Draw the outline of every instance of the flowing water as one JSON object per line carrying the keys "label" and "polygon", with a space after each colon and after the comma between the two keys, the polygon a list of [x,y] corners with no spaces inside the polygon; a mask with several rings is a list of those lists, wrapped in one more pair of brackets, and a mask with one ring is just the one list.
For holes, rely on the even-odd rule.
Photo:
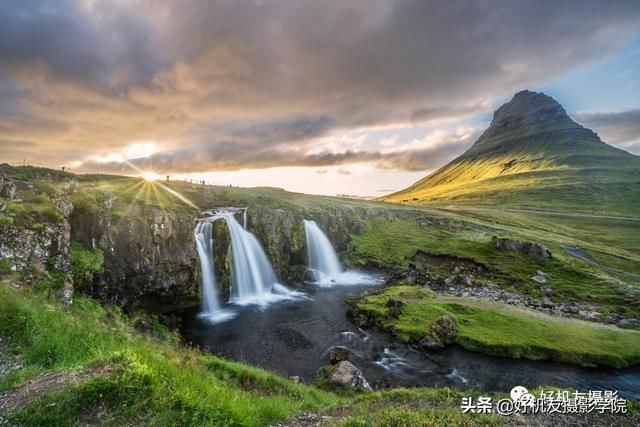
{"label": "flowing water", "polygon": [[[335,345],[347,347],[351,353],[351,359],[373,386],[451,386],[496,391],[510,391],[516,384],[530,388],[542,385],[557,386],[582,390],[617,390],[622,397],[640,399],[640,367],[625,370],[585,369],[559,364],[492,357],[466,351],[454,346],[439,352],[421,352],[407,345],[396,343],[387,335],[359,329],[346,318],[347,305],[344,299],[366,293],[381,282],[374,276],[354,271],[344,271],[328,238],[314,221],[305,221],[309,268],[316,273],[312,286],[302,291],[292,291],[280,284],[260,244],[254,235],[246,230],[246,209],[242,227],[234,217],[235,211],[216,212],[197,224],[195,231],[196,243],[202,271],[202,313],[195,309],[182,312],[183,335],[187,341],[199,346],[205,351],[234,360],[249,363],[287,376],[298,375],[309,381],[320,367],[327,364],[329,349]],[[221,307],[218,301],[212,251],[211,222],[221,219],[227,223],[231,238],[232,279],[230,303]],[[276,302],[267,309],[265,305]]]}
{"label": "flowing water", "polygon": [[325,234],[319,227],[315,221],[309,220],[304,220],[304,224],[309,268],[314,270],[325,276],[335,277],[341,274],[343,270],[337,255],[331,243]]}
{"label": "flowing water", "polygon": [[271,305],[266,311],[254,306],[240,307],[236,317],[224,323],[213,325],[198,318],[196,309],[183,312],[183,338],[208,352],[234,360],[252,364],[286,376],[298,375],[310,381],[317,369],[328,363],[329,347],[340,345],[348,347],[354,356],[351,361],[362,370],[365,376],[374,387],[397,386],[446,386],[493,391],[508,391],[517,384],[530,388],[540,385],[549,385],[586,390],[618,390],[622,397],[640,399],[640,367],[623,370],[603,369],[586,369],[548,362],[537,362],[487,356],[467,351],[457,346],[438,352],[420,352],[407,345],[395,343],[387,334],[361,330],[351,323],[345,314],[348,307],[344,300],[372,290],[372,285],[349,285],[351,286],[313,287],[308,290],[308,298],[284,301]]}
{"label": "flowing water", "polygon": [[217,293],[217,287],[213,261],[213,253],[212,222],[198,222],[194,231],[196,246],[201,268],[201,290],[202,310],[200,316],[214,322],[226,320],[233,317],[233,312],[229,310],[223,310],[220,305],[219,299]]}
{"label": "flowing water", "polygon": [[332,244],[326,235],[314,220],[304,220],[305,235],[307,252],[308,268],[312,273],[313,279],[308,282],[319,286],[352,285],[356,284],[371,283],[372,281],[370,276],[354,270],[345,271],[342,266]]}
{"label": "flowing water", "polygon": [[219,220],[224,220],[228,227],[231,240],[231,293],[230,302],[239,306],[254,304],[264,307],[270,303],[287,299],[304,298],[303,293],[292,291],[280,284],[266,255],[256,237],[246,229],[246,209],[243,213],[243,228],[234,217],[235,211],[226,211],[222,210],[211,213],[205,218],[198,222],[195,229],[196,246],[200,262],[202,281],[201,289],[202,309],[200,316],[212,323],[225,321],[235,316],[236,312],[229,308],[221,309],[219,301],[215,273],[212,232],[212,223]]}

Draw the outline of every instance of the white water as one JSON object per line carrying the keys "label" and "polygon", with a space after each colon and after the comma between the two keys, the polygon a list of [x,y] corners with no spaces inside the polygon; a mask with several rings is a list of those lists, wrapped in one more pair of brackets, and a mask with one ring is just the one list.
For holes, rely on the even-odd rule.
{"label": "white water", "polygon": [[304,220],[308,263],[308,267],[315,272],[317,279],[314,283],[320,286],[332,286],[336,284],[345,285],[375,283],[378,279],[356,271],[344,271],[338,257],[332,244],[326,235],[314,220]]}
{"label": "white water", "polygon": [[319,227],[315,221],[309,220],[304,220],[308,260],[309,268],[317,271],[326,276],[335,277],[343,272],[340,262],[331,242],[325,234]]}
{"label": "white water", "polygon": [[209,216],[198,223],[195,230],[197,248],[202,270],[202,292],[203,316],[215,322],[226,320],[235,315],[228,310],[222,309],[218,300],[213,259],[213,243],[211,231],[212,223],[218,220],[224,220],[228,227],[231,239],[230,251],[231,257],[231,291],[230,302],[237,305],[257,304],[263,306],[273,302],[289,299],[304,297],[304,294],[290,290],[280,284],[266,255],[256,237],[245,229],[247,221],[246,209],[243,213],[243,226],[239,224],[234,215],[237,211],[232,209],[213,212],[208,212]]}
{"label": "white water", "polygon": [[196,226],[194,234],[201,267],[201,276],[202,316],[212,321],[217,322],[232,318],[234,314],[227,310],[221,308],[217,293],[217,287],[214,268],[213,253],[212,224],[209,222],[199,222]]}

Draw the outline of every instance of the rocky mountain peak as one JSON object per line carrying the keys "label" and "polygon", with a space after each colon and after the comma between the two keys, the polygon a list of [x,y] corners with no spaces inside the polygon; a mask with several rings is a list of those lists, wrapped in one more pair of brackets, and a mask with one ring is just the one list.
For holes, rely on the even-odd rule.
{"label": "rocky mountain peak", "polygon": [[567,114],[563,107],[554,99],[546,94],[527,90],[523,90],[515,94],[511,100],[500,107],[494,112],[494,116],[490,125],[477,142],[476,144],[480,143],[485,140],[508,132],[514,131],[526,133],[531,133],[540,125],[552,125],[557,128],[558,126],[570,128],[580,128],[581,126],[574,122]]}

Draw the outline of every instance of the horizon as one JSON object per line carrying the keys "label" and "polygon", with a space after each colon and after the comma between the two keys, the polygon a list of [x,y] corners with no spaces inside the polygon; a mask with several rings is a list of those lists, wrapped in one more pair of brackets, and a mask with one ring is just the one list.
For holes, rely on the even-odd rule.
{"label": "horizon", "polygon": [[448,163],[469,148],[490,122],[493,111],[522,89],[542,92],[556,99],[574,120],[597,133],[604,142],[640,156],[640,3],[593,2],[593,7],[576,9],[571,3],[528,2],[494,8],[471,5],[375,2],[303,4],[293,9],[290,2],[194,2],[179,8],[171,3],[66,0],[53,6],[44,0],[0,5],[0,95],[0,162],[35,165],[81,173],[102,173],[205,181],[210,184],[248,187],[267,186],[311,194],[377,197],[403,189]]}

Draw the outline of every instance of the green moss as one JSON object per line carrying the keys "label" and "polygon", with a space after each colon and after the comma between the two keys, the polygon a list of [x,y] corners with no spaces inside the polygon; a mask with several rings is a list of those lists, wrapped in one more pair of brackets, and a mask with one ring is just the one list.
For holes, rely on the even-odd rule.
{"label": "green moss", "polygon": [[46,194],[27,194],[23,202],[8,202],[5,206],[5,210],[4,215],[10,217],[6,222],[10,222],[20,228],[31,228],[34,223],[47,222],[58,224],[64,219],[63,213],[54,205]]}
{"label": "green moss", "polygon": [[85,248],[78,242],[71,242],[69,249],[71,264],[73,272],[73,280],[75,285],[89,284],[93,282],[94,275],[102,273],[103,269],[104,256],[102,250],[98,248],[90,250]]}
{"label": "green moss", "polygon": [[[531,310],[504,304],[454,297],[435,297],[433,293],[416,291],[417,287],[401,286],[390,288],[381,293],[365,297],[357,306],[361,312],[374,317],[377,325],[392,331],[403,341],[417,344],[424,338],[436,320],[443,315],[450,316],[455,320],[458,329],[453,341],[467,349],[493,355],[536,360],[547,359],[586,366],[607,366],[622,368],[640,362],[640,333],[578,320],[558,318]],[[397,318],[389,316],[387,302],[391,299],[399,299],[403,302],[401,315]]]}

